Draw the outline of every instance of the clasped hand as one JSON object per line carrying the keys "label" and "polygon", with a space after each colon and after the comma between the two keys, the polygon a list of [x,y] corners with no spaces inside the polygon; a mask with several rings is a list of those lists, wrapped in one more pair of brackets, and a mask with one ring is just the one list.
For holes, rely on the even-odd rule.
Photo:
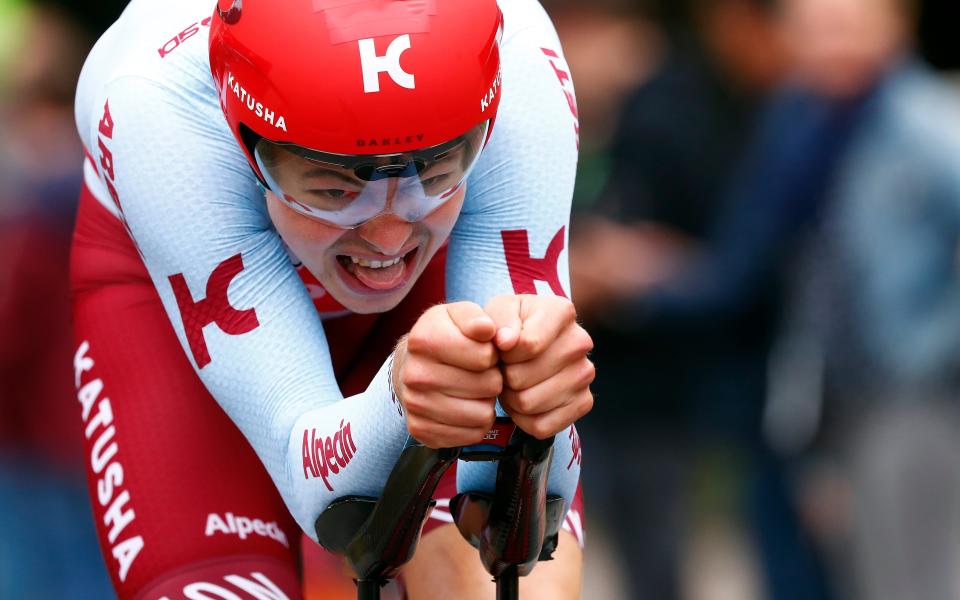
{"label": "clasped hand", "polygon": [[576,322],[576,311],[570,300],[551,296],[510,295],[495,297],[484,307],[468,302],[437,305],[425,312],[396,348],[392,374],[395,392],[404,407],[409,433],[419,441],[433,448],[465,446],[479,442],[492,426],[496,417],[495,404],[498,397],[503,408],[521,429],[541,440],[560,433],[592,409],[593,399],[589,386],[595,375],[595,368],[587,356],[593,345],[590,335]]}

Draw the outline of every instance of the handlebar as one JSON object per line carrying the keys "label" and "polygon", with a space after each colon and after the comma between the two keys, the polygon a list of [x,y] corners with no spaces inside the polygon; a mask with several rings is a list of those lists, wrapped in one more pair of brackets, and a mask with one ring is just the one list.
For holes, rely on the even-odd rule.
{"label": "handlebar", "polygon": [[481,562],[497,583],[497,599],[503,600],[517,599],[518,577],[528,575],[538,560],[549,560],[556,545],[559,527],[563,514],[563,498],[546,496],[546,487],[554,438],[539,440],[516,427],[508,417],[498,419],[482,443],[468,447],[436,450],[425,447],[411,438],[393,468],[380,498],[352,496],[337,499],[316,519],[315,530],[322,546],[345,557],[357,576],[358,600],[379,600],[381,589],[413,555],[424,523],[435,503],[432,496],[443,474],[459,459],[467,461],[494,461],[499,462],[494,494],[467,492],[453,497],[450,508],[458,528],[466,540],[479,549]]}

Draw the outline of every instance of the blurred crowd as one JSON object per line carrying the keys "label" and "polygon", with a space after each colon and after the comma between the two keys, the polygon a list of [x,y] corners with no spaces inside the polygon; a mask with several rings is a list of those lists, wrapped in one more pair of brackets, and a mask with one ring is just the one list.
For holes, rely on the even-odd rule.
{"label": "blurred crowd", "polygon": [[960,598],[960,432],[955,392],[960,374],[960,92],[925,60],[920,49],[936,47],[929,15],[946,7],[901,0],[694,0],[663,5],[607,2],[601,10],[571,2],[553,5],[579,94],[584,154],[570,252],[574,299],[596,342],[596,407],[582,424],[584,445],[594,458],[585,470],[589,523],[607,537],[622,575],[618,595],[629,598],[914,599]]}
{"label": "blurred crowd", "polygon": [[[960,598],[960,291],[960,88],[949,79],[960,58],[948,27],[960,10],[949,0],[542,0],[558,28],[577,89],[582,150],[569,252],[574,300],[596,343],[596,407],[582,423],[588,539],[586,599],[769,600],[943,600]],[[110,598],[90,516],[74,397],[67,278],[70,237],[84,156],[73,123],[73,93],[80,66],[92,42],[122,10],[123,0],[84,5],[57,1],[0,0],[0,354],[0,598]]]}
{"label": "blurred crowd", "polygon": [[69,303],[67,282],[70,238],[77,192],[81,184],[83,151],[76,134],[73,118],[73,96],[79,68],[95,34],[60,7],[7,0],[0,1],[0,175],[0,471],[0,598],[106,598],[111,593],[96,543],[86,490],[73,384]]}

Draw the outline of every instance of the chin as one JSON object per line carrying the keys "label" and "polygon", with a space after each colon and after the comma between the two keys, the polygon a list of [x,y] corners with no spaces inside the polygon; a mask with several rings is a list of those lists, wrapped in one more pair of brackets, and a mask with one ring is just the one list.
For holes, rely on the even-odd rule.
{"label": "chin", "polygon": [[397,307],[410,290],[406,289],[404,290],[395,292],[388,295],[377,297],[359,297],[352,293],[341,294],[342,298],[336,293],[330,292],[345,308],[356,314],[377,314],[387,312]]}

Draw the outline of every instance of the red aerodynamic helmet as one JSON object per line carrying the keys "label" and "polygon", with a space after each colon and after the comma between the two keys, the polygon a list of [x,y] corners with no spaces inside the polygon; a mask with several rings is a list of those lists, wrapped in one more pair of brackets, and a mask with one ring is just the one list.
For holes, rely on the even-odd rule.
{"label": "red aerodynamic helmet", "polygon": [[211,23],[210,61],[226,120],[262,184],[297,212],[342,227],[355,227],[387,209],[410,221],[421,219],[460,189],[492,131],[501,93],[499,43],[504,23],[496,0],[220,0]]}

